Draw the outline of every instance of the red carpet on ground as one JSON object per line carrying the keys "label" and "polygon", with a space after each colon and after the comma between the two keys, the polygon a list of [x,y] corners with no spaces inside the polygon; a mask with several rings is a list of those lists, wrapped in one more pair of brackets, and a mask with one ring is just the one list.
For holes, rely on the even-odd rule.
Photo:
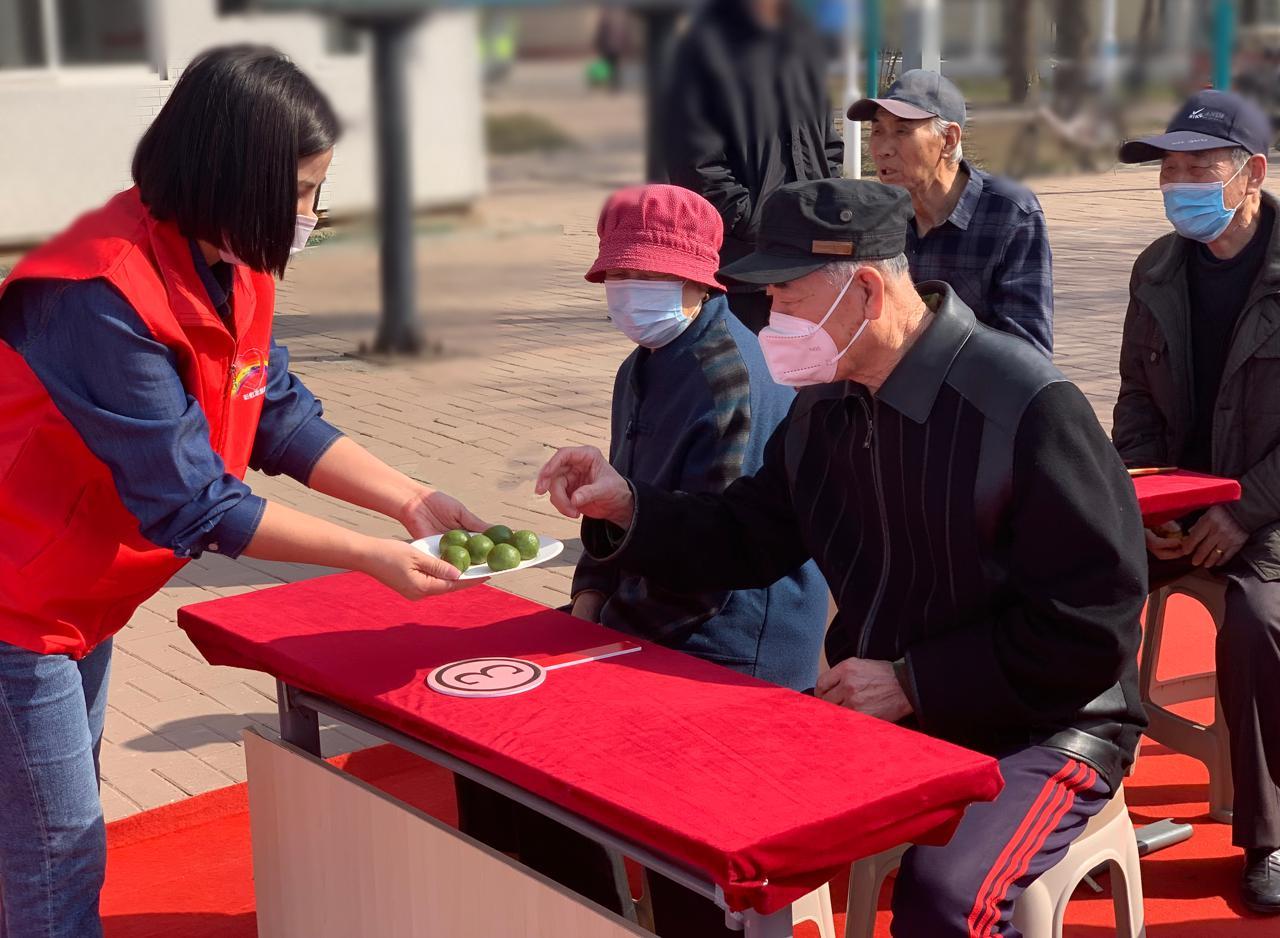
{"label": "red carpet on ground", "polygon": [[[256,938],[247,791],[240,784],[112,823],[108,828],[109,862],[102,907],[108,938]],[[1171,817],[1196,826],[1191,840],[1143,859],[1148,938],[1274,938],[1280,934],[1280,920],[1252,917],[1235,899],[1240,854],[1230,846],[1230,828],[1210,821],[1205,806],[1207,774],[1200,764],[1150,743],[1143,747],[1135,776],[1125,786],[1135,825]],[[387,745],[334,760],[342,768],[452,824],[457,824],[451,777],[447,772]],[[1193,603],[1173,600],[1160,676],[1202,670],[1212,663],[1213,627],[1206,614]],[[1065,938],[1100,938],[1115,934],[1110,893],[1096,894],[1081,886],[1068,911]],[[838,934],[843,932],[845,884],[832,884]],[[877,938],[888,935],[887,886],[877,921]],[[806,924],[796,934],[816,938],[817,930]]]}

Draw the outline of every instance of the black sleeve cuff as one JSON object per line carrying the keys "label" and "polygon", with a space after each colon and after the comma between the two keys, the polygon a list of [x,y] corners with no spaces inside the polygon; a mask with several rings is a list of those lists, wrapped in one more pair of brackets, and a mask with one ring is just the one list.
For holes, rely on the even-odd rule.
{"label": "black sleeve cuff", "polygon": [[634,507],[630,526],[626,530],[611,522],[584,517],[581,527],[581,538],[584,549],[588,556],[597,561],[608,562],[616,560],[630,545],[639,522],[640,510],[640,496],[636,486],[629,480],[625,480],[631,489]]}
{"label": "black sleeve cuff", "polygon": [[915,714],[918,716],[920,709],[919,701],[912,677],[911,670],[905,658],[896,659],[892,664],[895,676]]}

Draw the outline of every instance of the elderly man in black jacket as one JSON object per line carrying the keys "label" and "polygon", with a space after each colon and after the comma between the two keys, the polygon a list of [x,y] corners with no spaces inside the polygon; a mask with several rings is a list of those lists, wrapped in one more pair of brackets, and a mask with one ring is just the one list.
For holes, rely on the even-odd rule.
{"label": "elderly man in black jacket", "polygon": [[1254,103],[1228,92],[1201,91],[1184,103],[1164,134],[1127,142],[1119,152],[1123,162],[1161,161],[1160,181],[1168,217],[1175,229],[1149,245],[1134,263],[1120,359],[1121,386],[1114,413],[1114,441],[1124,461],[1133,466],[1170,465],[1240,479],[1241,500],[1182,518],[1147,533],[1153,583],[1166,583],[1198,568],[1214,571],[1225,580],[1225,607],[1216,645],[1216,674],[1229,738],[1234,788],[1231,840],[1245,852],[1240,884],[1243,903],[1256,913],[1280,915],[1280,223],[1280,201],[1263,189],[1273,135],[1269,119]]}
{"label": "elderly man in black jacket", "polygon": [[[720,261],[727,265],[753,251],[763,200],[784,183],[840,176],[844,145],[835,130],[832,109],[825,86],[825,58],[819,37],[789,0],[710,0],[696,15],[677,45],[664,108],[666,120],[662,133],[668,181],[699,193],[714,205],[724,219],[725,235]],[[741,283],[729,288],[730,309],[756,333],[769,321],[769,296],[758,285]]]}
{"label": "elderly man in black jacket", "polygon": [[[819,677],[815,693],[830,703],[898,722],[999,757],[1006,786],[995,802],[972,806],[947,847],[915,847],[906,854],[895,891],[893,935],[905,938],[1019,934],[1009,920],[1014,898],[1057,859],[1119,787],[1145,722],[1135,679],[1140,616],[1147,586],[1142,524],[1131,481],[1085,397],[1030,344],[983,326],[944,282],[912,284],[903,253],[912,206],[903,191],[871,181],[833,180],[786,185],[765,203],[759,250],[720,274],[771,285],[773,320],[758,338],[775,380],[804,388],[766,447],[762,469],[717,495],[674,494],[622,479],[594,448],[561,449],[543,469],[537,485],[569,517],[582,516],[585,549],[682,590],[763,585],[812,556],[831,587],[838,609],[825,643],[832,668]],[[720,933],[710,916],[701,934]]]}

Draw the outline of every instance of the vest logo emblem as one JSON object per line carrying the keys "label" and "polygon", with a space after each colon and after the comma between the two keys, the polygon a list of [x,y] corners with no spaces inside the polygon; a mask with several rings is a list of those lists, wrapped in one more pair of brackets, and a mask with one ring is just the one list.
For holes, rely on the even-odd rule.
{"label": "vest logo emblem", "polygon": [[268,370],[268,355],[257,349],[251,349],[240,356],[235,363],[231,394],[233,398],[239,394],[245,402],[265,394]]}

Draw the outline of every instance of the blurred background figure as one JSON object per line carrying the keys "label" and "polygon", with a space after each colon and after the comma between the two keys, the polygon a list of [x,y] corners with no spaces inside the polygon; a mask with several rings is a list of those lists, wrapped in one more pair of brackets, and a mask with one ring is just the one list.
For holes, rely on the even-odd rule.
{"label": "blurred background figure", "polygon": [[497,9],[485,9],[480,16],[480,52],[483,65],[483,76],[486,84],[493,84],[506,79],[515,61],[517,49],[517,19],[508,11]]}
{"label": "blurred background figure", "polygon": [[[695,16],[676,47],[666,92],[662,133],[668,181],[699,193],[716,207],[724,222],[725,236],[720,262],[728,264],[750,253],[754,249],[760,209],[767,196],[785,183],[841,176],[843,143],[834,126],[819,38],[806,17],[787,0],[711,0]],[[768,323],[770,300],[763,290],[740,285],[729,290],[730,309],[755,333]]]}
{"label": "blurred background figure", "polygon": [[842,55],[847,19],[850,14],[850,3],[846,0],[805,0],[803,7],[811,18],[821,38],[824,51],[830,60],[836,60]]}
{"label": "blurred background figure", "polygon": [[590,67],[604,66],[592,74],[593,84],[604,84],[615,94],[622,88],[622,59],[628,50],[630,31],[627,11],[622,6],[602,6],[595,34],[595,48],[598,57]]}
{"label": "blurred background figure", "polygon": [[1235,59],[1238,66],[1233,78],[1232,85],[1235,91],[1254,100],[1268,116],[1274,132],[1280,125],[1280,24],[1258,24],[1241,30],[1240,54]]}

